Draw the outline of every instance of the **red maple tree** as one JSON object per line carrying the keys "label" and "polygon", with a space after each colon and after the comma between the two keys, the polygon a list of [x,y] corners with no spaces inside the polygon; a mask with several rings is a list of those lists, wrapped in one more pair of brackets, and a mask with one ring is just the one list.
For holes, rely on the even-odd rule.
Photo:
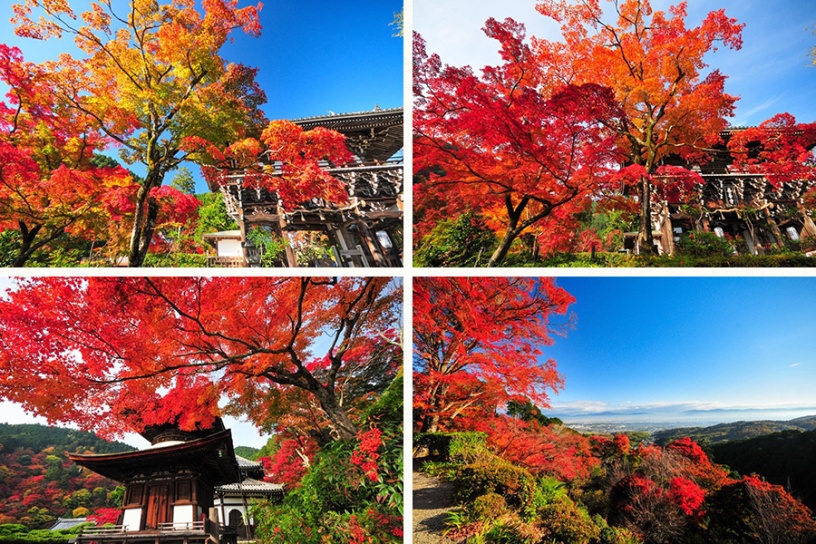
{"label": "red maple tree", "polygon": [[[812,151],[816,144],[816,123],[797,123],[795,117],[787,113],[782,113],[774,116],[757,126],[733,132],[728,142],[728,148],[733,159],[732,169],[736,173],[743,172],[761,175],[762,184],[767,182],[771,191],[781,192],[788,189],[789,200],[795,201],[795,205],[804,225],[803,234],[816,236],[816,226],[808,210],[813,209],[814,183],[816,179],[816,163]],[[785,239],[774,220],[766,208],[764,217],[780,243]]]}
{"label": "red maple tree", "polygon": [[0,231],[12,230],[19,233],[20,245],[11,265],[23,266],[33,254],[66,233],[84,237],[104,236],[107,225],[111,222],[111,210],[103,200],[106,195],[124,188],[135,187],[130,174],[120,167],[97,168],[92,161],[94,153],[106,146],[106,140],[99,130],[90,128],[91,120],[88,116],[71,108],[69,104],[54,99],[54,89],[47,72],[40,66],[25,61],[19,49],[0,44],[0,80],[9,87],[5,101],[0,101]]}
{"label": "red maple tree", "polygon": [[705,56],[721,44],[733,49],[740,49],[742,24],[727,16],[722,9],[710,12],[698,27],[686,28],[687,4],[683,1],[665,11],[653,11],[649,0],[609,0],[606,12],[600,0],[540,0],[535,9],[560,24],[563,41],[535,40],[534,56],[543,71],[553,78],[574,84],[593,83],[610,88],[624,115],[615,127],[619,137],[616,144],[622,153],[622,164],[637,167],[628,179],[638,195],[640,221],[638,239],[645,252],[654,250],[651,217],[656,183],[689,182],[688,174],[678,177],[676,171],[667,176],[657,170],[668,155],[702,158],[719,140],[719,133],[727,127],[726,117],[732,116],[736,98],[724,92],[725,76],[716,69],[703,76],[706,67]]}
{"label": "red maple tree", "polygon": [[464,278],[429,277],[414,279],[414,406],[423,431],[432,432],[482,402],[500,406],[512,399],[523,401],[532,400],[537,406],[547,406],[548,392],[563,387],[563,380],[556,368],[555,361],[543,358],[541,348],[552,343],[552,334],[563,330],[550,324],[550,317],[555,314],[565,314],[574,298],[551,279],[478,277]]}
{"label": "red maple tree", "polygon": [[489,19],[484,32],[499,42],[504,63],[495,67],[485,67],[480,78],[469,68],[443,67],[440,58],[426,53],[424,42],[418,34],[414,40],[414,169],[421,177],[413,188],[419,216],[417,237],[424,235],[442,218],[470,211],[483,213],[500,235],[500,243],[487,264],[493,267],[502,261],[516,238],[557,211],[576,213],[588,204],[590,196],[611,180],[610,168],[616,164],[615,133],[609,127],[620,114],[610,89],[592,83],[573,85],[554,80],[541,70],[525,40],[524,26],[510,19],[500,22]]}
{"label": "red maple tree", "polygon": [[598,464],[598,459],[592,456],[591,440],[563,425],[542,425],[536,421],[523,421],[502,415],[489,417],[470,418],[459,423],[458,428],[473,431],[484,432],[487,436],[487,444],[489,449],[500,457],[525,468],[535,475],[551,475],[562,481],[570,481],[589,477],[591,469]]}
{"label": "red maple tree", "polygon": [[145,174],[135,194],[128,253],[130,266],[141,266],[153,239],[153,222],[159,205],[151,191],[161,186],[166,175],[188,159],[181,146],[186,137],[196,137],[221,146],[245,138],[249,129],[263,118],[259,108],[266,96],[253,80],[257,70],[226,62],[219,52],[235,31],[240,29],[251,36],[259,36],[261,29],[259,18],[260,4],[241,7],[236,0],[208,0],[199,3],[189,0],[170,0],[124,4],[96,0],[89,3],[86,13],[77,14],[66,1],[21,0],[15,7],[12,22],[18,35],[38,39],[59,38],[64,35],[72,36],[81,53],[75,56],[64,53],[57,60],[44,62],[41,66],[52,88],[52,98],[69,104],[71,109],[86,118],[86,126],[103,133],[120,147],[123,159],[130,164],[138,162],[145,166]]}
{"label": "red maple tree", "polygon": [[354,158],[345,143],[345,135],[321,126],[306,130],[291,121],[277,120],[269,123],[262,133],[260,139],[246,138],[228,146],[223,150],[200,138],[187,138],[184,143],[185,149],[192,151],[192,156],[207,164],[202,170],[207,180],[216,185],[224,185],[230,180],[222,174],[234,174],[236,170],[244,170],[243,187],[264,189],[276,194],[284,208],[291,210],[304,202],[317,198],[324,199],[336,203],[348,202],[348,195],[345,185],[327,171],[327,165],[339,166],[352,162]]}
{"label": "red maple tree", "polygon": [[[104,436],[116,436],[127,430],[138,431],[146,426],[176,420],[183,429],[208,428],[220,412],[219,403],[222,396],[232,400],[232,409],[250,415],[259,426],[267,423],[264,408],[296,401],[301,391],[320,408],[332,437],[353,438],[358,430],[343,402],[344,384],[371,356],[400,361],[400,347],[382,334],[396,327],[402,289],[388,278],[59,278],[21,279],[0,305],[0,375],[0,397],[20,402],[26,409],[56,422],[70,422]],[[315,361],[315,349],[325,354]]]}

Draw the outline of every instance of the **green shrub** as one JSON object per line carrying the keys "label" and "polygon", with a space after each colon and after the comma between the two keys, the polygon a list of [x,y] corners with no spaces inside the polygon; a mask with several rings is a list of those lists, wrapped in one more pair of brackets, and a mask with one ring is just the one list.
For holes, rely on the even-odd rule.
{"label": "green shrub", "polygon": [[430,456],[438,457],[445,461],[458,464],[464,464],[471,463],[483,458],[489,453],[486,444],[487,434],[479,432],[455,432],[451,433],[421,433],[415,436],[416,446],[428,448]]}
{"label": "green shrub", "polygon": [[430,233],[420,240],[414,254],[415,265],[421,267],[460,267],[485,266],[498,242],[496,235],[487,226],[481,216],[469,211],[452,220],[444,220],[439,222]]}
{"label": "green shrub", "polygon": [[639,257],[622,252],[597,252],[594,256],[590,253],[557,253],[539,261],[524,260],[522,255],[515,255],[505,260],[502,266],[539,267],[582,268],[635,267],[639,266]]}
{"label": "green shrub", "polygon": [[470,514],[473,519],[485,521],[493,521],[508,511],[508,506],[503,496],[493,492],[477,497],[469,507]]}
{"label": "green shrub", "polygon": [[502,523],[501,522],[493,525],[489,530],[484,533],[483,542],[493,544],[528,544],[532,541],[529,536],[522,533],[520,524],[514,523]]}
{"label": "green shrub", "polygon": [[564,497],[542,508],[539,512],[538,522],[547,532],[552,539],[558,542],[568,542],[572,544],[588,544],[599,541],[601,530],[591,518],[585,508],[579,506],[570,499]]}
{"label": "green shrub", "polygon": [[[382,443],[378,446],[375,461],[377,472],[372,476],[362,470],[355,458],[368,434],[378,432],[379,428],[362,431],[355,440],[333,442],[324,447],[315,457],[309,470],[300,482],[300,486],[287,492],[281,504],[265,503],[255,506],[252,514],[255,520],[260,541],[266,544],[319,544],[325,542],[376,542],[380,543],[401,542],[402,535],[403,497],[402,477],[403,467],[402,428],[383,420],[384,428],[391,431],[382,433]],[[371,410],[383,415],[392,412],[390,404],[397,401],[393,398]]]}
{"label": "green shrub", "polygon": [[458,466],[452,463],[444,461],[440,462],[434,461],[426,461],[421,464],[421,471],[430,476],[437,477],[446,480],[453,480],[458,470]]}
{"label": "green shrub", "polygon": [[26,533],[30,530],[24,525],[20,524],[8,523],[0,524],[0,536],[4,536],[22,533]]}
{"label": "green shrub", "polygon": [[794,267],[816,267],[816,257],[807,257],[801,254],[753,255],[742,254],[738,255],[703,257],[697,257],[685,255],[663,256],[639,256],[638,266],[647,267],[734,267],[779,267],[783,268]]}
{"label": "green shrub", "polygon": [[402,425],[403,421],[404,389],[404,374],[401,368],[392,381],[372,405],[365,409],[364,419],[367,421],[378,421],[381,428],[388,426],[392,428]]}
{"label": "green shrub", "polygon": [[535,478],[526,469],[498,460],[486,463],[475,463],[462,467],[456,478],[453,497],[456,502],[467,503],[474,501],[477,497],[490,493],[496,493],[503,496],[508,506],[520,510],[527,509],[533,502],[536,489]]}
{"label": "green shrub", "polygon": [[630,529],[609,526],[605,518],[599,515],[595,515],[592,519],[600,530],[600,544],[641,544],[640,541]]}
{"label": "green shrub", "polygon": [[71,541],[75,540],[76,536],[83,528],[94,524],[87,523],[76,526],[70,529],[65,529],[57,531],[52,531],[45,529],[30,529],[24,525],[20,524],[0,524],[0,544],[67,544]]}
{"label": "green shrub", "polygon": [[586,268],[611,267],[645,267],[649,268],[664,267],[698,267],[702,268],[715,267],[727,268],[758,267],[816,267],[816,257],[808,257],[801,253],[786,253],[758,255],[736,254],[699,256],[683,254],[655,256],[651,255],[630,255],[623,253],[597,253],[594,259],[587,253],[570,254],[566,253],[558,254],[541,261],[527,261],[510,257],[501,266],[534,267]]}
{"label": "green shrub", "polygon": [[564,483],[551,476],[546,476],[540,479],[534,491],[533,499],[526,509],[522,513],[522,517],[527,521],[532,522],[537,518],[540,511],[545,507],[557,501],[568,497],[567,490]]}
{"label": "green shrub", "polygon": [[734,253],[734,249],[726,239],[722,238],[711,232],[697,231],[685,235],[677,242],[676,249],[678,254],[696,257],[728,257]]}

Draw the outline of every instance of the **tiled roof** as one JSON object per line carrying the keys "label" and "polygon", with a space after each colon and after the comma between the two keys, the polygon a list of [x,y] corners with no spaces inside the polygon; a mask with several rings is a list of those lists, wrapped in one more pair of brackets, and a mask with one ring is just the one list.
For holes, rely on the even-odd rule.
{"label": "tiled roof", "polygon": [[68,529],[72,528],[76,526],[87,522],[87,518],[84,517],[80,518],[58,518],[52,527],[49,529],[53,531],[64,529]]}
{"label": "tiled roof", "polygon": [[277,484],[256,480],[251,478],[247,478],[243,482],[219,486],[215,489],[220,492],[230,493],[263,494],[283,494],[285,487],[283,484]]}
{"label": "tiled roof", "polygon": [[[258,461],[253,461],[240,456],[236,454],[236,459],[238,464],[240,468],[261,468],[263,464]],[[240,231],[239,232],[240,235]]]}

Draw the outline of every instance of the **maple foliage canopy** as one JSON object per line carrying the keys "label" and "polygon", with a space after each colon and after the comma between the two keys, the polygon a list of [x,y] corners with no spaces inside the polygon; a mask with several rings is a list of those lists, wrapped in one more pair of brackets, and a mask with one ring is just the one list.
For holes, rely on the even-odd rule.
{"label": "maple foliage canopy", "polygon": [[85,57],[75,58],[67,54],[41,65],[56,98],[82,114],[93,129],[102,131],[110,141],[121,147],[121,154],[128,163],[143,163],[147,172],[137,192],[129,250],[130,266],[140,266],[151,242],[159,205],[150,191],[161,185],[165,175],[187,158],[181,144],[185,137],[197,137],[221,146],[245,138],[249,126],[260,123],[263,117],[258,108],[266,99],[254,80],[256,70],[245,66],[227,63],[218,53],[234,30],[241,29],[253,37],[260,33],[259,5],[239,8],[236,0],[171,0],[161,3],[151,0],[132,0],[127,10],[117,11],[111,0],[96,0],[90,3],[90,10],[77,16],[65,0],[27,0],[14,6],[17,35],[40,39],[59,38],[64,34],[72,35]]}
{"label": "maple foliage canopy", "polygon": [[88,116],[73,109],[63,101],[54,101],[54,89],[43,67],[25,61],[19,49],[0,43],[0,80],[9,87],[5,101],[0,102],[0,230],[14,230],[20,233],[21,244],[12,266],[22,266],[34,252],[65,233],[91,236],[103,232],[114,211],[104,199],[106,194],[134,187],[130,174],[120,167],[97,168],[91,160],[95,152],[104,146],[104,137],[99,131],[91,128]]}
{"label": "maple foliage canopy", "polygon": [[174,420],[184,429],[207,428],[220,413],[219,399],[229,399],[233,413],[240,411],[260,426],[267,424],[267,413],[277,404],[296,403],[301,392],[322,411],[334,437],[353,438],[358,430],[343,402],[347,385],[371,357],[385,357],[400,363],[400,348],[392,339],[399,319],[401,287],[388,279],[380,278],[35,278],[19,280],[0,305],[0,395],[53,422],[69,422],[107,437]]}
{"label": "maple foliage canopy", "polygon": [[804,180],[811,181],[816,180],[816,164],[812,151],[816,144],[816,123],[797,123],[795,117],[787,113],[776,115],[757,126],[734,132],[728,142],[728,148],[733,158],[735,168],[745,172],[762,174],[775,189],[787,182]]}
{"label": "maple foliage canopy", "polygon": [[460,427],[470,431],[482,432],[486,434],[488,447],[500,457],[525,468],[535,475],[551,475],[565,482],[589,477],[591,469],[599,464],[597,459],[592,456],[591,445],[589,439],[563,425],[542,425],[535,421],[523,421],[503,415],[490,415],[482,417],[470,418],[459,423]]}
{"label": "maple foliage canopy", "polygon": [[[681,2],[665,11],[653,11],[648,0],[610,0],[606,3],[614,10],[611,21],[606,15],[601,0],[544,0],[537,3],[536,10],[560,23],[563,41],[533,40],[534,59],[550,77],[574,84],[593,83],[610,88],[624,113],[622,121],[616,127],[619,137],[617,144],[624,156],[623,164],[638,166],[637,175],[631,179],[638,192],[640,208],[639,241],[649,251],[652,247],[651,205],[654,177],[662,159],[668,155],[701,156],[719,141],[719,134],[727,125],[726,117],[732,116],[737,98],[726,93],[724,87],[726,77],[716,69],[705,74],[705,56],[720,44],[733,49],[740,49],[742,24],[728,17],[722,9],[710,12],[697,28],[686,27],[687,3]],[[674,173],[663,180],[687,182],[688,178]]]}
{"label": "maple foliage canopy", "polygon": [[249,137],[228,146],[223,150],[199,138],[186,138],[184,144],[185,148],[194,151],[206,165],[202,169],[207,180],[217,185],[225,184],[224,173],[233,173],[237,170],[244,170],[243,186],[249,188],[262,188],[276,194],[283,208],[291,210],[304,202],[317,198],[328,200],[335,203],[345,203],[349,199],[345,185],[326,170],[327,165],[339,166],[352,162],[354,158],[345,143],[345,136],[338,132],[322,127],[305,130],[295,123],[285,120],[276,120],[269,123],[260,135],[260,139]]}
{"label": "maple foliage canopy", "polygon": [[474,74],[470,67],[443,66],[438,55],[427,55],[422,37],[415,34],[413,55],[414,77],[414,170],[426,179],[415,185],[415,201],[424,218],[418,225],[418,236],[424,235],[440,218],[476,210],[489,217],[502,239],[487,266],[494,266],[502,260],[516,237],[558,210],[581,211],[588,203],[589,197],[610,181],[610,168],[616,164],[615,132],[608,128],[619,115],[612,91],[593,82],[577,85],[552,79],[539,65],[525,39],[524,26],[510,19],[500,22],[489,19],[483,31],[500,43],[503,65],[483,68],[481,77]]}
{"label": "maple foliage canopy", "polygon": [[541,347],[552,344],[552,334],[561,331],[549,323],[552,314],[564,314],[575,299],[551,279],[477,277],[465,278],[415,278],[414,287],[414,407],[421,421],[423,431],[433,432],[478,403],[485,402],[500,406],[512,399],[524,401],[529,398],[538,406],[547,406],[548,392],[563,387],[563,380],[557,371],[555,361],[542,358]]}

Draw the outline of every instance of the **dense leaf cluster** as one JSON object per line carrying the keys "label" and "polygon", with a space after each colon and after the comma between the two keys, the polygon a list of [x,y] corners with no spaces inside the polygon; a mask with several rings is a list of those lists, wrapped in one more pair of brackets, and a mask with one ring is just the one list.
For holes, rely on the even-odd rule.
{"label": "dense leaf cluster", "polygon": [[[361,415],[360,423],[362,430],[352,439],[335,441],[320,448],[313,456],[308,467],[303,465],[302,477],[287,493],[282,504],[265,503],[256,507],[253,514],[258,524],[259,540],[265,544],[284,544],[292,542],[315,544],[329,541],[347,544],[362,544],[366,542],[391,543],[403,542],[403,460],[402,427],[403,380],[400,372],[377,401],[369,405]],[[279,452],[292,456],[291,452],[286,453],[282,444]]]}

